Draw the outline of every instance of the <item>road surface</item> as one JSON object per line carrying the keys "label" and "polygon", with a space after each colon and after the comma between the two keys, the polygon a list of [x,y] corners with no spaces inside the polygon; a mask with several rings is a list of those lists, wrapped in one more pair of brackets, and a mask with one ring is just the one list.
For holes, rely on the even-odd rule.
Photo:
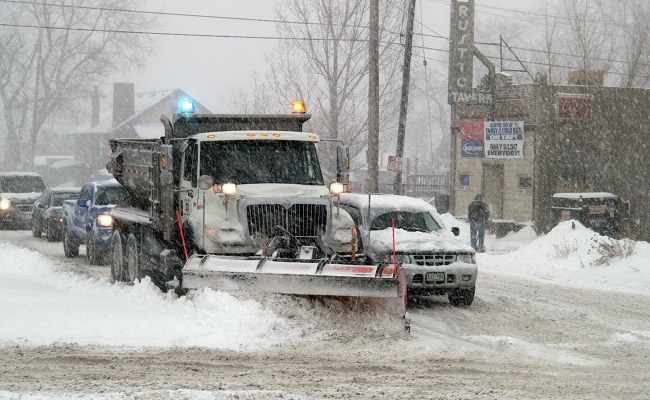
{"label": "road surface", "polygon": [[[511,276],[494,270],[480,270],[475,302],[468,308],[452,308],[444,298],[424,298],[408,306],[412,322],[411,334],[404,333],[398,326],[386,325],[387,329],[371,329],[362,321],[343,319],[333,311],[323,340],[306,340],[266,349],[239,352],[198,348],[131,349],[81,346],[65,343],[34,348],[18,346],[0,347],[0,390],[16,393],[103,398],[174,399],[551,399],[648,399],[650,393],[650,297],[612,292],[573,288],[556,283]],[[109,278],[109,266],[88,266],[82,245],[80,258],[65,259],[62,244],[34,238],[29,231],[0,231],[0,240],[39,251],[57,261],[63,268],[79,274]],[[281,315],[291,314],[286,310],[273,310]]]}

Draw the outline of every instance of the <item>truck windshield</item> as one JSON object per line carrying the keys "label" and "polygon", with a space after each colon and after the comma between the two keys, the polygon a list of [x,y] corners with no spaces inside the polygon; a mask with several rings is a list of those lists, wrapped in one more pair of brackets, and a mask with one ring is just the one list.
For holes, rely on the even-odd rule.
{"label": "truck windshield", "polygon": [[423,211],[419,212],[402,211],[392,210],[394,211],[379,210],[371,211],[372,222],[370,228],[372,230],[382,230],[387,228],[391,228],[394,220],[396,230],[397,229],[401,229],[409,231],[416,231],[429,232],[441,230],[441,228],[434,218],[427,212]]}
{"label": "truck windshield", "polygon": [[31,192],[40,193],[42,192],[47,188],[43,180],[40,176],[5,176],[0,178],[0,191],[6,193],[33,193]]}
{"label": "truck windshield", "polygon": [[201,143],[200,174],[213,176],[216,183],[233,182],[239,184],[272,183],[280,183],[310,185],[323,185],[323,179],[314,143],[310,142],[278,140],[246,140],[242,141],[217,141]]}

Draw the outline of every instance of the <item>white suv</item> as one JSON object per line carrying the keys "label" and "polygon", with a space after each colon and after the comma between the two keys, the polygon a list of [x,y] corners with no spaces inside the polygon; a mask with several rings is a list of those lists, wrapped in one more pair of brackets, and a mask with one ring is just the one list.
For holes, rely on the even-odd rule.
{"label": "white suv", "polygon": [[405,196],[356,194],[340,194],[339,205],[351,215],[357,228],[358,254],[374,262],[395,262],[392,256],[395,254],[396,262],[403,266],[407,277],[407,292],[409,298],[419,295],[447,295],[450,303],[454,306],[470,306],[474,298],[477,275],[475,252],[471,247],[457,240],[454,236],[458,234],[457,228],[446,231],[434,207],[423,200]]}
{"label": "white suv", "polygon": [[39,198],[41,194],[47,187],[46,183],[39,174],[30,172],[5,172],[0,174],[0,228],[5,229],[30,229],[33,206],[35,201]]}

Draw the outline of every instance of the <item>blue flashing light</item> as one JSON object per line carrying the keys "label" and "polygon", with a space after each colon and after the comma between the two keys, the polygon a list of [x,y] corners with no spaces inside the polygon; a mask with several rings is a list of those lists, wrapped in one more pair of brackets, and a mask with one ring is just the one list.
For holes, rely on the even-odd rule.
{"label": "blue flashing light", "polygon": [[194,104],[192,100],[185,100],[180,103],[180,112],[183,113],[194,113],[195,109]]}

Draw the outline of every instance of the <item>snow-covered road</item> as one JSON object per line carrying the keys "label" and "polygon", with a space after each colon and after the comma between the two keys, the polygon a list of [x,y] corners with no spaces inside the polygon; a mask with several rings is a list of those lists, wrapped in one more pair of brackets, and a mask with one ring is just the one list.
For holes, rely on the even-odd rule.
{"label": "snow-covered road", "polygon": [[[408,335],[388,316],[343,309],[335,303],[315,302],[293,297],[245,292],[202,291],[181,299],[160,293],[146,281],[133,286],[110,284],[108,266],[88,266],[84,259],[65,260],[61,244],[32,238],[29,231],[0,231],[0,269],[5,279],[0,284],[0,390],[1,399],[277,399],[610,399],[645,399],[650,397],[650,252],[648,243],[637,243],[634,256],[595,267],[589,257],[593,235],[587,230],[558,227],[550,234],[507,254],[479,254],[480,273],[475,302],[467,309],[452,308],[444,298],[424,298],[411,305],[412,333]],[[504,250],[507,241],[488,240],[488,249]]]}

